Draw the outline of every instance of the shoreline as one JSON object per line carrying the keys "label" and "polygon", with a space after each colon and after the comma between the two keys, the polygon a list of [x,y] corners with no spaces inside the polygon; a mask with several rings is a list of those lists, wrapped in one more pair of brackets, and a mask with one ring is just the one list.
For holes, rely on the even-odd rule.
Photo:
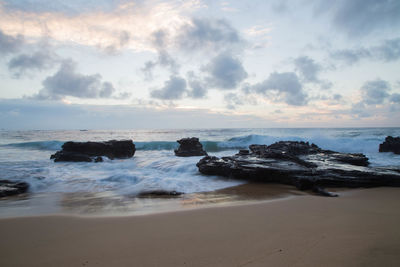
{"label": "shoreline", "polygon": [[5,266],[194,266],[380,266],[397,266],[400,262],[400,234],[398,227],[400,220],[400,188],[382,188],[358,189],[343,193],[337,198],[326,198],[312,195],[240,205],[196,209],[139,216],[90,218],[91,217],[58,216],[52,215],[44,216],[0,219],[0,233],[4,241],[0,243],[1,254],[0,265]]}
{"label": "shoreline", "polygon": [[[0,219],[15,218],[24,218],[46,216],[67,216],[87,218],[96,218],[119,217],[142,216],[200,209],[247,205],[280,200],[300,196],[312,194],[311,192],[298,191],[294,186],[271,183],[247,183],[239,185],[206,192],[190,193],[178,196],[144,197],[140,198],[127,196],[123,197],[113,198],[105,197],[101,194],[89,193],[63,193],[41,194],[31,196],[27,195],[11,197],[2,201],[14,201],[19,199],[22,201],[31,201],[32,199],[44,197],[48,199],[47,202],[52,201],[59,204],[50,205],[46,208],[39,207],[40,209],[31,211],[25,214],[17,213],[19,210],[7,211],[7,204],[0,208],[4,209]],[[39,200],[38,203],[43,204]]]}

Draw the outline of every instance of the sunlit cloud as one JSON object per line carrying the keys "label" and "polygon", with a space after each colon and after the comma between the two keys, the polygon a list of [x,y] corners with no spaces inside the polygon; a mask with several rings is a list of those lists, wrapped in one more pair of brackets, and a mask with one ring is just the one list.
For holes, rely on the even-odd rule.
{"label": "sunlit cloud", "polygon": [[110,50],[124,48],[132,49],[136,51],[154,50],[151,41],[151,34],[162,26],[163,28],[167,28],[171,36],[176,35],[179,29],[190,21],[188,14],[201,7],[200,1],[185,1],[184,3],[176,1],[170,2],[146,1],[145,3],[127,2],[122,3],[112,10],[108,11],[101,10],[72,15],[59,12],[32,12],[25,10],[16,10],[12,12],[7,12],[4,3],[0,2],[0,29],[6,34],[14,36],[23,35],[29,40],[37,40],[44,37],[47,37],[59,42],[75,43],[81,45],[98,47]]}

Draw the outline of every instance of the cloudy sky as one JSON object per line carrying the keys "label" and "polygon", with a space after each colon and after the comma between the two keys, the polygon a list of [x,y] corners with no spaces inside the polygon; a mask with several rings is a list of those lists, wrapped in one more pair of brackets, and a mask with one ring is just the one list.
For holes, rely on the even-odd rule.
{"label": "cloudy sky", "polygon": [[339,0],[335,1],[315,0],[259,0],[246,1],[190,0],[182,1],[137,0],[0,0],[0,129],[49,129],[172,128],[245,127],[361,127],[400,126],[400,0]]}

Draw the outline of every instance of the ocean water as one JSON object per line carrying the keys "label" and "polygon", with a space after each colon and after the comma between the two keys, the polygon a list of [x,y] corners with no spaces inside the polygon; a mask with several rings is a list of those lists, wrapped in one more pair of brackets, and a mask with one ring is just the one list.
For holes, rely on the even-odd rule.
{"label": "ocean water", "polygon": [[[389,135],[400,136],[400,128],[389,128],[297,129],[211,129],[179,130],[88,130],[62,131],[0,131],[0,179],[27,181],[30,185],[29,195],[22,197],[13,197],[0,200],[0,216],[17,216],[69,212],[82,214],[100,211],[130,213],[136,210],[156,209],[168,200],[156,203],[135,199],[136,195],[141,192],[155,189],[172,190],[188,193],[206,192],[241,184],[245,182],[214,176],[204,176],[199,173],[196,164],[202,157],[193,157],[183,158],[174,156],[173,150],[178,146],[176,140],[186,137],[199,137],[204,148],[210,155],[221,156],[231,155],[251,144],[271,144],[279,140],[309,141],[323,148],[342,152],[365,153],[373,166],[400,166],[400,156],[392,153],[378,153],[379,144]],[[133,158],[120,160],[106,160],[101,163],[77,163],[61,162],[55,163],[48,158],[60,148],[65,141],[104,141],[113,139],[132,139],[137,149]]]}

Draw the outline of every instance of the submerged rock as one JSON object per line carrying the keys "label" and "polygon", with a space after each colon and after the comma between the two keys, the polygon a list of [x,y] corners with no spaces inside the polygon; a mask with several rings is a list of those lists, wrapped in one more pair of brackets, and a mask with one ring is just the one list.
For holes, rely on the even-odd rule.
{"label": "submerged rock", "polygon": [[379,152],[392,152],[396,154],[400,154],[400,137],[397,137],[387,136],[382,144],[379,145]]}
{"label": "submerged rock", "polygon": [[0,180],[0,197],[4,197],[9,196],[21,194],[27,192],[28,188],[29,188],[29,184],[25,182],[15,182],[7,180]]}
{"label": "submerged rock", "polygon": [[121,158],[129,158],[133,156],[135,152],[135,146],[132,140],[123,140],[119,141],[115,140],[103,142],[67,142],[62,145],[62,150],[55,153],[56,154],[51,155],[50,159],[54,159],[55,162],[61,161],[84,162],[93,162],[91,161],[99,162],[103,161],[101,156],[105,156],[110,159]]}
{"label": "submerged rock", "polygon": [[220,158],[207,156],[202,159],[196,164],[200,172],[207,175],[219,175],[232,178],[261,182],[270,182],[288,184],[294,185],[301,190],[311,190],[322,195],[329,196],[335,196],[335,194],[325,191],[322,187],[326,186],[335,187],[363,187],[386,186],[400,186],[400,169],[386,168],[372,168],[368,167],[368,158],[362,154],[341,153],[328,150],[324,150],[313,144],[306,142],[282,141],[273,144],[269,146],[265,145],[249,145],[249,153],[242,151],[233,156]]}
{"label": "submerged rock", "polygon": [[156,190],[153,190],[151,191],[146,191],[139,193],[137,197],[142,198],[162,198],[177,197],[182,195],[183,194],[185,193],[176,191]]}
{"label": "submerged rock", "polygon": [[197,156],[206,156],[207,152],[203,150],[203,145],[199,142],[199,138],[193,137],[191,138],[184,138],[176,141],[180,144],[179,148],[174,151],[176,156],[184,157]]}

